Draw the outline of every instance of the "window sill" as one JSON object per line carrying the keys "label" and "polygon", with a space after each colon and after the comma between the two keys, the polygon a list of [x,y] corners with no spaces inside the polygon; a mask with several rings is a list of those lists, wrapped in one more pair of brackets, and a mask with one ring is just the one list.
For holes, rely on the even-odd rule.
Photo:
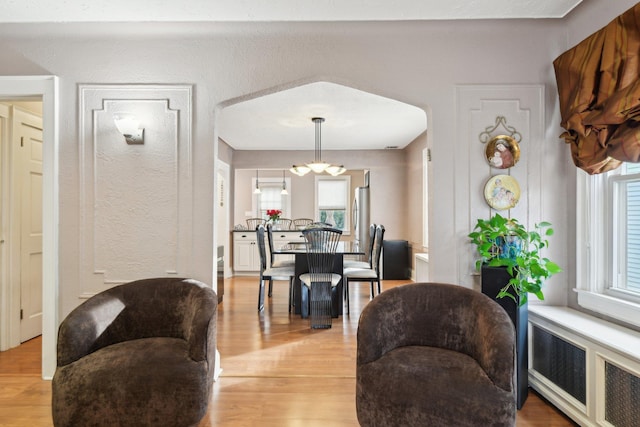
{"label": "window sill", "polygon": [[588,291],[576,289],[575,291],[578,293],[578,304],[582,307],[600,314],[605,315],[629,324],[640,327],[640,304],[634,303],[609,296]]}

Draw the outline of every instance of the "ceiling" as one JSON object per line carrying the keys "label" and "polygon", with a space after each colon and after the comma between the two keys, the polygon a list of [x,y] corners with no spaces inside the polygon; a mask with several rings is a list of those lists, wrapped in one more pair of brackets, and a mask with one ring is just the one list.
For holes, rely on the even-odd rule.
{"label": "ceiling", "polygon": [[[53,7],[50,0],[0,1],[0,23],[178,22],[275,22],[318,21],[404,21],[468,19],[556,19],[564,17],[583,0],[328,0],[322,8],[316,0],[187,0],[183,1],[157,0],[59,0]],[[317,82],[237,103],[220,111],[219,136],[233,148],[239,150],[314,150],[315,126],[310,118],[321,117],[327,119],[322,125],[322,149],[368,149],[403,148],[427,129],[426,115],[422,109],[348,87],[326,82]]]}
{"label": "ceiling", "polygon": [[583,0],[327,0],[321,8],[316,0],[186,0],[180,1],[162,0],[61,0],[54,2],[50,0],[34,0],[24,1],[14,0],[0,2],[0,22],[6,23],[43,22],[206,22],[311,21],[378,21],[471,19],[562,18]]}
{"label": "ceiling", "polygon": [[316,82],[238,103],[225,108],[221,112],[219,122],[219,137],[236,150],[313,150],[315,146],[315,125],[311,118],[320,117],[326,119],[321,125],[322,150],[403,148],[427,129],[426,113],[420,108],[387,98],[329,82]]}

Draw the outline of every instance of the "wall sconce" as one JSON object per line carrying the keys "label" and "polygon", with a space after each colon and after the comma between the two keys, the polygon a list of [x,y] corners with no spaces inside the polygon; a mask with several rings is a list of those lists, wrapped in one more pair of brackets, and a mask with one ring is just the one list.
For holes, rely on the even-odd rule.
{"label": "wall sconce", "polygon": [[113,114],[114,122],[120,133],[122,133],[126,140],[127,144],[144,144],[144,128],[140,129],[140,123],[135,115],[128,113]]}

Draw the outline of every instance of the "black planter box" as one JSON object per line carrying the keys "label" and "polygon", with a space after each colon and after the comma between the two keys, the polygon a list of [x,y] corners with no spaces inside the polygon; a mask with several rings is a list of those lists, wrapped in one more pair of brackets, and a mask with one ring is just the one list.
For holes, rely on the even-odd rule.
{"label": "black planter box", "polygon": [[527,337],[528,325],[528,311],[527,304],[520,306],[518,296],[515,301],[509,297],[497,298],[498,292],[510,281],[510,276],[505,267],[491,267],[483,266],[481,270],[481,281],[482,293],[490,297],[495,299],[497,303],[503,307],[513,322],[516,332],[516,350],[517,354],[516,359],[517,382],[516,386],[517,390],[517,409],[521,409],[527,399],[528,393],[528,341]]}

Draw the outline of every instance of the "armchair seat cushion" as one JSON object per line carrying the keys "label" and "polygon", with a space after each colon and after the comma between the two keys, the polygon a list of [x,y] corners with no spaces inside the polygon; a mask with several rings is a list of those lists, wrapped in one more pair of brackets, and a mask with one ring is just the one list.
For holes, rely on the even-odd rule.
{"label": "armchair seat cushion", "polygon": [[136,419],[143,425],[170,425],[175,426],[197,424],[200,418],[199,399],[202,389],[206,388],[208,367],[206,361],[196,362],[190,358],[187,341],[179,338],[153,337],[116,343],[103,348],[57,370],[56,375],[56,399],[61,403],[73,404],[86,410],[73,412],[74,419],[69,421],[74,425],[89,425],[90,420],[99,419],[109,420]]}
{"label": "armchair seat cushion", "polygon": [[[496,387],[475,359],[463,353],[441,348],[422,346],[407,346],[394,349],[377,360],[358,367],[360,380],[357,386],[357,398],[360,403],[359,413],[371,415],[372,425],[396,425],[401,420],[401,425],[412,426],[467,426],[493,426],[496,420],[504,418],[506,414],[501,413],[500,403],[511,399],[512,393]],[[455,402],[464,411],[452,411],[451,402]]]}

